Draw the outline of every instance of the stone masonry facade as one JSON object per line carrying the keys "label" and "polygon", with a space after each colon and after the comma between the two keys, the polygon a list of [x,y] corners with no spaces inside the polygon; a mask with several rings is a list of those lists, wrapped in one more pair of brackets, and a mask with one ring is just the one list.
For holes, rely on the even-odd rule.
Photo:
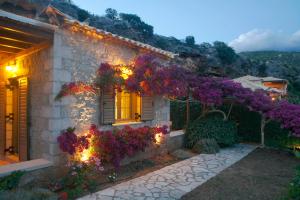
{"label": "stone masonry facade", "polygon": [[[90,83],[94,80],[96,71],[100,64],[106,62],[112,64],[130,64],[136,56],[142,54],[138,48],[133,48],[117,42],[97,39],[80,32],[74,32],[67,28],[63,29],[57,29],[54,34],[54,39],[52,44],[47,47],[20,57],[15,58],[18,66],[21,70],[22,74],[28,76],[29,80],[29,121],[30,159],[44,158],[57,164],[64,162],[64,157],[59,148],[57,142],[57,138],[61,131],[69,127],[75,127],[78,132],[85,130],[92,124],[99,125],[100,118],[99,103],[99,97],[85,94],[74,97],[66,97],[59,101],[55,101],[55,97],[60,90],[62,85],[74,81],[80,81]],[[170,125],[169,110],[169,100],[156,96],[154,99],[154,119],[155,120],[131,125],[132,126],[141,126],[148,125],[153,126],[166,124]],[[5,79],[4,67],[1,67],[0,78]],[[102,129],[111,129],[113,126],[103,126]]]}
{"label": "stone masonry facade", "polygon": [[[71,127],[76,127],[77,131],[82,133],[85,130],[92,124],[99,125],[100,118],[99,103],[98,96],[84,94],[73,97],[66,97],[59,101],[54,101],[54,97],[58,94],[63,84],[74,81],[81,81],[91,83],[95,77],[96,71],[100,64],[106,62],[112,64],[130,64],[136,56],[140,55],[139,49],[129,47],[115,41],[100,40],[102,39],[92,37],[80,32],[74,32],[69,29],[60,29],[55,32],[53,47],[53,65],[50,77],[52,76],[51,83],[50,105],[49,109],[41,110],[41,115],[51,115],[48,119],[48,125],[44,127],[43,135],[48,135],[48,145],[44,147],[46,152],[43,157],[47,158],[55,163],[61,163],[61,156],[56,139],[61,130]],[[154,120],[147,122],[132,125],[130,126],[159,125],[170,124],[169,112],[169,101],[161,97],[154,97]],[[106,129],[111,129],[111,126],[100,127]]]}

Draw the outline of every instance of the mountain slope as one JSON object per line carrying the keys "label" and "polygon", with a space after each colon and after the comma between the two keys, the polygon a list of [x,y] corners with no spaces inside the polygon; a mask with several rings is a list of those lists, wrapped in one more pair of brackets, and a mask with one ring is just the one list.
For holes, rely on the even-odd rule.
{"label": "mountain slope", "polygon": [[193,36],[187,36],[186,40],[181,40],[174,37],[170,37],[154,34],[154,27],[146,23],[138,15],[123,13],[119,13],[115,10],[110,8],[106,10],[106,14],[102,16],[92,14],[85,10],[71,3],[71,0],[0,0],[0,8],[21,15],[28,17],[35,18],[47,5],[51,5],[78,20],[87,23],[92,26],[129,38],[149,44],[156,47],[176,53],[180,55],[175,62],[193,70],[202,75],[211,75],[224,76],[234,78],[245,75],[262,76],[273,76],[289,80],[291,93],[300,96],[300,52],[277,52],[273,51],[255,52],[244,52],[237,55],[232,48],[227,46],[224,42],[220,42],[195,44]]}

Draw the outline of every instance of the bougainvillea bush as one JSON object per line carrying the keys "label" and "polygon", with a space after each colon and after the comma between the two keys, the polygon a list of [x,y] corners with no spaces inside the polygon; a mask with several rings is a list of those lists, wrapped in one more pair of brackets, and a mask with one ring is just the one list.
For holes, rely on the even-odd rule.
{"label": "bougainvillea bush", "polygon": [[[181,67],[172,65],[163,65],[153,56],[149,55],[145,55],[137,58],[130,68],[132,72],[126,80],[121,76],[120,66],[113,66],[107,63],[101,64],[97,73],[97,77],[94,85],[99,89],[112,85],[118,89],[124,88],[130,91],[143,94],[158,95],[175,98],[183,98],[192,97],[196,100],[209,107],[221,106],[224,102],[224,99],[230,99],[234,103],[245,105],[251,110],[261,113],[265,117],[280,122],[283,127],[291,131],[294,136],[300,137],[300,106],[280,101],[273,102],[269,96],[263,91],[252,91],[229,79],[213,77],[204,77],[198,76],[191,72]],[[65,85],[62,89],[63,93],[58,96],[63,96],[78,92],[76,89],[69,89],[76,92],[67,92]],[[69,84],[68,87],[73,88],[73,84]],[[84,87],[80,87],[82,91],[87,89]]]}
{"label": "bougainvillea bush", "polygon": [[140,151],[144,151],[146,147],[150,146],[151,144],[156,143],[156,134],[165,134],[169,131],[167,126],[159,127],[149,127],[147,126],[139,128],[133,128],[126,126],[122,129],[116,129],[109,131],[101,131],[93,124],[88,131],[88,133],[82,136],[79,136],[74,133],[74,129],[70,128],[62,132],[58,138],[58,142],[61,150],[76,158],[76,152],[80,156],[84,150],[89,150],[89,158],[84,162],[90,163],[94,163],[98,167],[102,167],[97,165],[97,161],[100,165],[100,163],[105,163],[112,164],[117,170],[119,167],[121,162],[126,156],[131,157],[136,153]]}
{"label": "bougainvillea bush", "polygon": [[97,90],[95,86],[94,85],[86,84],[82,82],[72,82],[63,85],[60,91],[55,98],[57,100],[61,99],[62,98],[67,96],[79,94],[84,92],[88,92],[94,94],[98,93],[97,92]]}

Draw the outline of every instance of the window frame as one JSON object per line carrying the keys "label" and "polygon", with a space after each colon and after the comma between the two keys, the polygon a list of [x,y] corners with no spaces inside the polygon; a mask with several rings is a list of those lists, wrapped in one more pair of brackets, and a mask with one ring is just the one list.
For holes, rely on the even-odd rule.
{"label": "window frame", "polygon": [[[141,98],[142,98],[139,94],[132,92],[128,92],[128,91],[124,89],[120,92],[121,91],[115,91],[115,115],[115,124],[125,123],[128,122],[128,123],[133,122],[140,122],[141,120],[141,111],[142,113]],[[129,108],[129,116],[131,117],[126,118],[122,117],[122,94],[124,93],[129,93],[129,102],[128,100],[129,105],[127,105]]]}

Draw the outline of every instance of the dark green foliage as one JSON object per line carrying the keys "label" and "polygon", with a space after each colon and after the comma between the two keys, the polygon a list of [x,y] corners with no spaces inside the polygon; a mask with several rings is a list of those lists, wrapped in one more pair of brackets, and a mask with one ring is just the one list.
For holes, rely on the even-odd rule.
{"label": "dark green foliage", "polygon": [[25,189],[21,188],[23,189],[18,189],[10,191],[0,191],[0,199],[3,200],[55,200],[59,199],[57,195],[49,190],[40,188],[35,188]]}
{"label": "dark green foliage", "polygon": [[237,130],[235,122],[231,121],[224,121],[222,117],[218,115],[211,115],[204,118],[199,118],[192,122],[191,122],[187,128],[185,136],[185,146],[189,148],[192,148],[200,139],[207,138],[211,138],[215,139],[220,146],[229,146],[235,144],[237,141]]}
{"label": "dark green foliage", "polygon": [[241,141],[255,142],[259,143],[260,141],[260,133],[261,117],[259,113],[250,111],[245,106],[235,105],[232,110],[230,117],[230,119],[236,122],[237,124],[238,132],[238,136],[243,140]]}
{"label": "dark green foliage", "polygon": [[210,138],[206,139],[202,139],[197,142],[193,147],[193,152],[197,153],[214,154],[218,153],[220,150],[220,148],[215,139],[211,139]]}
{"label": "dark green foliage", "polygon": [[131,27],[140,32],[144,34],[145,37],[149,37],[153,36],[153,26],[149,25],[142,21],[140,17],[134,14],[132,14],[120,13],[119,15],[120,19],[128,22],[131,26]]}
{"label": "dark green foliage", "polygon": [[190,45],[191,46],[195,45],[195,40],[194,36],[187,36],[185,39],[186,44]]}
{"label": "dark green foliage", "polygon": [[[185,128],[186,122],[186,103],[184,102],[175,101],[171,101],[170,106],[170,116],[172,123],[172,130],[180,130]],[[197,102],[191,102],[190,105],[190,120],[191,122],[198,118],[201,114],[201,104]]]}
{"label": "dark green foliage", "polygon": [[89,12],[85,10],[80,8],[72,3],[68,2],[66,2],[58,0],[52,0],[50,4],[57,8],[61,11],[73,17],[78,19],[79,21],[83,21],[90,17],[91,16]]}
{"label": "dark green foliage", "polygon": [[18,185],[21,178],[25,173],[25,172],[20,171],[16,171],[9,175],[0,179],[0,191],[12,190],[13,189],[17,188]]}
{"label": "dark green foliage", "polygon": [[289,131],[281,128],[279,123],[274,121],[270,121],[272,122],[267,123],[265,127],[265,142],[266,146],[268,146],[281,149],[287,148],[292,141],[293,143],[293,138],[291,137],[289,137]]}
{"label": "dark green foliage", "polygon": [[[233,107],[230,117],[230,119],[236,121],[238,125],[238,135],[241,141],[246,142],[252,142],[261,143],[261,134],[260,130],[261,124],[261,117],[259,113],[254,112],[250,111],[244,106],[239,106],[237,105]],[[265,145],[276,148],[285,149],[294,144],[300,144],[300,140],[294,137],[291,137],[288,130],[281,128],[279,123],[274,121],[270,121],[272,122],[267,123],[265,127]],[[226,110],[228,109],[223,107],[222,109]]]}
{"label": "dark green foliage", "polygon": [[80,9],[77,11],[78,19],[78,20],[82,22],[83,21],[84,21],[89,18],[90,15],[89,12],[85,11],[87,10]]}
{"label": "dark green foliage", "polygon": [[237,59],[237,55],[233,49],[223,42],[217,41],[215,41],[214,44],[214,48],[216,49],[218,56],[223,64],[231,64]]}
{"label": "dark green foliage", "polygon": [[267,67],[264,63],[258,66],[258,76],[263,77],[267,76],[266,69],[267,71]]}
{"label": "dark green foliage", "polygon": [[118,16],[118,13],[115,9],[109,8],[108,7],[105,11],[106,14],[105,15],[106,17],[112,19],[112,20],[116,20]]}
{"label": "dark green foliage", "polygon": [[299,166],[296,170],[296,176],[290,184],[289,187],[288,192],[288,196],[284,199],[289,200],[300,200],[300,168]]}

